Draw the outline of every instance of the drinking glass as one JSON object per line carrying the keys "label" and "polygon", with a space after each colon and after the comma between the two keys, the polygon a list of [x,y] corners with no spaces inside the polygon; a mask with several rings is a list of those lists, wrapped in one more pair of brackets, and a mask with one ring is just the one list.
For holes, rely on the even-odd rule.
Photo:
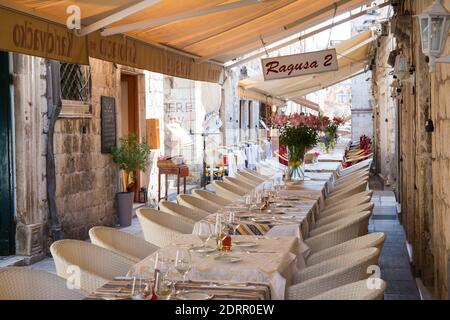
{"label": "drinking glass", "polygon": [[248,210],[251,210],[253,203],[253,198],[252,194],[247,194],[245,197],[245,205],[247,206]]}
{"label": "drinking glass", "polygon": [[163,300],[169,300],[174,293],[175,291],[175,282],[169,279],[165,276],[163,276],[159,284],[158,290],[154,293],[158,296],[158,299]]}
{"label": "drinking glass", "polygon": [[174,265],[176,270],[183,276],[183,285],[185,284],[186,278],[187,273],[191,270],[191,256],[188,250],[183,248],[179,248],[176,252],[175,263]]}
{"label": "drinking glass", "polygon": [[210,240],[211,236],[210,230],[208,230],[205,228],[200,228],[200,229],[197,234],[197,235],[200,239],[202,242],[202,247],[205,247],[208,241]]}
{"label": "drinking glass", "polygon": [[256,193],[255,191],[255,204],[256,208],[258,208],[261,212],[264,201],[263,196],[263,195],[261,191],[257,191]]}

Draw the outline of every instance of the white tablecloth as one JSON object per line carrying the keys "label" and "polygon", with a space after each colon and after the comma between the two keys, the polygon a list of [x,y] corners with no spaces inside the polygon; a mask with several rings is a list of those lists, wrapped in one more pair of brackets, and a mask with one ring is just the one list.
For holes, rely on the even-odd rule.
{"label": "white tablecloth", "polygon": [[[277,237],[273,238],[250,236],[236,236],[242,241],[252,241],[258,244],[256,247],[248,248],[243,248],[233,247],[233,251],[228,254],[239,257],[243,260],[235,263],[226,263],[214,260],[218,253],[208,254],[210,255],[192,253],[191,257],[192,261],[192,268],[189,274],[189,278],[193,280],[220,280],[242,282],[263,282],[270,283],[272,299],[277,300],[284,299],[286,288],[292,284],[293,275],[298,271],[296,264],[297,256],[299,251],[297,238],[293,237]],[[190,247],[201,243],[198,237],[194,235],[183,235],[172,245],[159,250],[158,251],[169,257],[175,258],[177,248],[182,247]],[[130,269],[129,276],[138,270],[142,274],[148,273],[149,277],[153,271],[156,252],[134,266]],[[212,240],[208,245],[212,245],[214,241]]]}

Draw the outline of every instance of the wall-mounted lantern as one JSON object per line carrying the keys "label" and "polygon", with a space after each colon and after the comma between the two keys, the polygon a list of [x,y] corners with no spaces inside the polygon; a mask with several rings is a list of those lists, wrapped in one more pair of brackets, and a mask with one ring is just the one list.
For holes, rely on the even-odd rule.
{"label": "wall-mounted lantern", "polygon": [[445,57],[440,57],[445,47],[448,35],[450,24],[450,12],[437,0],[435,0],[431,6],[424,10],[421,14],[417,15],[420,25],[422,48],[424,54],[429,57],[429,61],[430,71],[433,71],[435,63],[450,63],[450,55]]}

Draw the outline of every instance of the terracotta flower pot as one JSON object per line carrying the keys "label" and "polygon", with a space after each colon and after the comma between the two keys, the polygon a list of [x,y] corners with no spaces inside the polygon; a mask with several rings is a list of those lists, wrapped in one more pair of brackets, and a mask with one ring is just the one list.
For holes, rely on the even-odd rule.
{"label": "terracotta flower pot", "polygon": [[132,217],[134,194],[133,192],[119,192],[121,193],[117,193],[117,209],[120,227],[126,227],[131,225]]}

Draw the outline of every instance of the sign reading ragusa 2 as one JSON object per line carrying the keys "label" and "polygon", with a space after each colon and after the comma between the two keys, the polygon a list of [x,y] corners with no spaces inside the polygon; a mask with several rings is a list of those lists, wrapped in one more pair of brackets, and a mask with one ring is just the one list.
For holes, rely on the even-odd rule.
{"label": "sign reading ragusa 2", "polygon": [[329,50],[318,51],[292,55],[269,58],[262,59],[262,67],[265,80],[270,80],[294,77],[315,73],[320,73],[338,70],[337,54],[335,49],[327,49]]}

